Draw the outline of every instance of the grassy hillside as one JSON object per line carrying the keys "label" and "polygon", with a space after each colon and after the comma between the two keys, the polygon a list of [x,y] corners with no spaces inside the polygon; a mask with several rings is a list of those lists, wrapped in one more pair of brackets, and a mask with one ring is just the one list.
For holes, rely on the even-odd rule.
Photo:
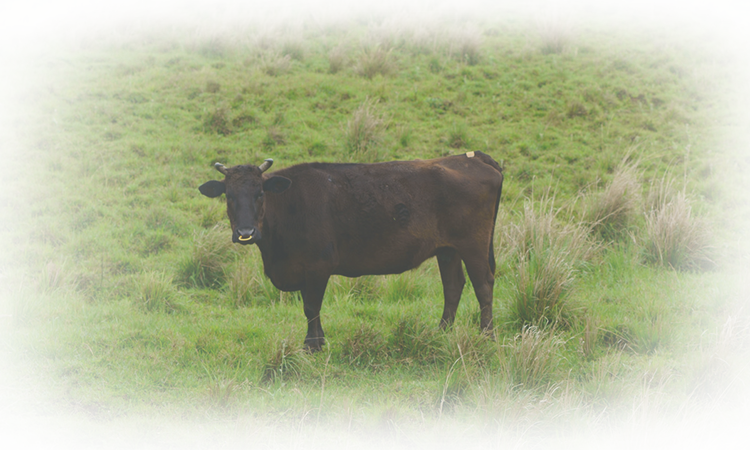
{"label": "grassy hillside", "polygon": [[[729,269],[718,215],[726,195],[716,168],[722,163],[717,131],[726,125],[726,79],[717,76],[717,55],[659,34],[636,37],[590,28],[571,35],[512,23],[443,23],[429,27],[389,26],[387,22],[275,29],[251,28],[198,36],[180,31],[83,44],[46,60],[44,88],[29,96],[29,112],[20,125],[25,151],[35,167],[28,182],[28,229],[15,254],[30,275],[16,293],[12,312],[18,355],[31,361],[56,383],[61,399],[107,417],[146,411],[177,416],[245,414],[295,423],[322,420],[365,427],[384,421],[419,423],[448,415],[493,420],[539,420],[576,410],[581,418],[676,410],[697,397],[712,400],[735,369],[715,364],[740,338],[725,326],[734,313],[738,282]],[[313,356],[301,351],[305,322],[299,295],[278,292],[263,275],[258,249],[232,246],[223,203],[200,196],[196,186],[219,175],[210,167],[217,161],[230,165],[275,159],[274,169],[306,161],[374,161],[438,157],[473,150],[487,152],[503,165],[506,176],[497,232],[496,341],[487,340],[478,333],[478,309],[472,288],[467,285],[453,330],[437,331],[443,296],[436,264],[431,260],[415,271],[394,277],[333,278],[322,309],[329,346]]]}

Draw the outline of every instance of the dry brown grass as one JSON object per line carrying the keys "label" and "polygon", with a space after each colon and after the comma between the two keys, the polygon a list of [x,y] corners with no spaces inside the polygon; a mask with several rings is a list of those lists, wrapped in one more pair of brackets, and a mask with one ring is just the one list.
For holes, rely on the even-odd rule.
{"label": "dry brown grass", "polygon": [[343,44],[339,44],[331,50],[328,54],[329,69],[329,73],[334,74],[339,72],[344,69],[348,62],[348,51],[347,47]]}
{"label": "dry brown grass", "polygon": [[359,75],[371,80],[377,75],[388,76],[396,72],[397,68],[392,56],[391,51],[387,51],[378,46],[364,48],[360,57],[354,71]]}
{"label": "dry brown grass", "polygon": [[574,9],[567,0],[553,0],[544,7],[535,9],[534,14],[534,18],[539,35],[542,39],[542,53],[561,53],[575,38],[577,23]]}
{"label": "dry brown grass", "polygon": [[645,246],[645,257],[647,262],[660,266],[666,266],[683,270],[692,270],[709,268],[714,265],[711,255],[710,230],[705,222],[693,216],[691,205],[686,193],[682,191],[670,197],[659,193],[652,210],[646,212]]}
{"label": "dry brown grass", "polygon": [[345,146],[354,159],[364,162],[372,162],[376,160],[378,155],[377,148],[382,140],[386,122],[382,115],[379,113],[376,100],[366,98],[364,102],[353,112],[351,118],[348,122],[345,129]]}
{"label": "dry brown grass", "polygon": [[640,173],[637,167],[637,162],[629,163],[624,161],[616,169],[612,180],[602,192],[590,196],[585,206],[584,221],[589,224],[593,231],[606,240],[614,240],[624,237],[638,213],[641,197]]}
{"label": "dry brown grass", "polygon": [[554,208],[552,199],[546,198],[535,205],[531,200],[527,201],[520,219],[520,223],[514,223],[507,227],[502,239],[509,250],[512,263],[517,269],[514,284],[515,295],[510,304],[511,315],[521,324],[543,325],[565,321],[569,311],[566,304],[567,297],[573,286],[577,272],[594,251],[594,247],[588,236],[588,228],[581,225],[561,224],[557,219],[560,210]]}

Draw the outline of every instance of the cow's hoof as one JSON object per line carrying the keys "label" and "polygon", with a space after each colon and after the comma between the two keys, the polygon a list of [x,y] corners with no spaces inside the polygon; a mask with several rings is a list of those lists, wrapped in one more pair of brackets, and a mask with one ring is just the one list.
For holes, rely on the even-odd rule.
{"label": "cow's hoof", "polygon": [[322,346],[326,344],[324,339],[310,339],[305,341],[304,350],[310,353],[315,353],[322,350]]}

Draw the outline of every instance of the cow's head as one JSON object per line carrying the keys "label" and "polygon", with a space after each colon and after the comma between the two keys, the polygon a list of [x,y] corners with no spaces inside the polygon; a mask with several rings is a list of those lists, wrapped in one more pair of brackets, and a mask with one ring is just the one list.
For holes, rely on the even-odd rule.
{"label": "cow's head", "polygon": [[200,192],[207,197],[214,198],[226,193],[227,212],[232,230],[232,242],[243,244],[252,244],[262,239],[262,233],[261,226],[264,214],[265,196],[267,192],[277,194],[284,192],[291,184],[291,180],[285,177],[262,174],[273,164],[273,159],[266,159],[260,166],[248,165],[240,165],[228,168],[217,162],[214,167],[225,176],[223,181],[212,180],[205,183],[199,187]]}

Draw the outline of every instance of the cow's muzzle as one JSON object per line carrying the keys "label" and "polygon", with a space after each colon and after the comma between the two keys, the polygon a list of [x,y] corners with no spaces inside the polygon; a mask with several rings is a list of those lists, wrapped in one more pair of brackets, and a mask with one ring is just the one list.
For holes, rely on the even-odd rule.
{"label": "cow's muzzle", "polygon": [[237,229],[233,235],[233,243],[239,243],[244,245],[256,243],[260,239],[260,235],[255,228],[243,228],[241,229]]}

